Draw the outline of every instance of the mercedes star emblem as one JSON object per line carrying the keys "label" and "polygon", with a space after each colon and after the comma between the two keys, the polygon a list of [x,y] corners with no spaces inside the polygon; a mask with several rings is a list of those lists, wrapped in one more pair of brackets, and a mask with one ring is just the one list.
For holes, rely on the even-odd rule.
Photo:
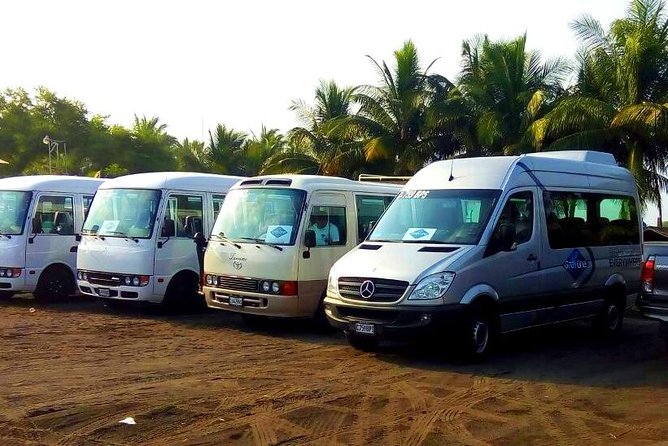
{"label": "mercedes star emblem", "polygon": [[375,291],[375,287],[374,283],[370,280],[365,280],[360,286],[359,291],[360,289],[360,295],[365,299],[370,299],[373,295]]}

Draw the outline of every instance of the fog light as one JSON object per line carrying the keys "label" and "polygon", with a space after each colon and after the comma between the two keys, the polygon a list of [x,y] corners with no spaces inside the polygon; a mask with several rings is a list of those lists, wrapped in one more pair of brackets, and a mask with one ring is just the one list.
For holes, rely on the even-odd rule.
{"label": "fog light", "polygon": [[420,320],[423,322],[427,322],[431,320],[431,315],[427,313],[423,313],[425,314],[422,314]]}
{"label": "fog light", "polygon": [[333,316],[333,312],[331,307],[329,306],[331,305],[325,305],[325,311],[326,315],[331,316]]}
{"label": "fog light", "polygon": [[262,288],[264,292],[269,292],[270,288],[271,288],[271,284],[269,282],[265,281],[264,281],[262,283]]}
{"label": "fog light", "polygon": [[279,293],[280,289],[279,283],[277,282],[273,282],[271,286],[272,292],[276,294]]}
{"label": "fog light", "polygon": [[126,286],[130,286],[131,284],[131,277],[127,276],[124,278],[124,282]]}

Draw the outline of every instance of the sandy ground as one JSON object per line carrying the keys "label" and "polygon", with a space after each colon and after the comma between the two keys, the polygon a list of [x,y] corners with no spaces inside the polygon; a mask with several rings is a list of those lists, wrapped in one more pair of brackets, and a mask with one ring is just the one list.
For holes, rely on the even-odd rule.
{"label": "sandy ground", "polygon": [[[153,311],[110,312],[99,302],[81,298],[58,304],[40,304],[29,299],[0,300],[0,444],[128,444],[270,444],[381,445],[652,444],[668,441],[668,356],[654,322],[627,317],[623,338],[617,342],[597,338],[584,322],[505,337],[496,354],[483,364],[472,365],[400,344],[386,346],[374,353],[361,353],[349,348],[340,334],[316,334],[305,324],[281,323],[253,329],[246,327],[236,316],[214,311],[196,315],[167,316]],[[136,425],[119,424],[125,417],[134,417]]]}

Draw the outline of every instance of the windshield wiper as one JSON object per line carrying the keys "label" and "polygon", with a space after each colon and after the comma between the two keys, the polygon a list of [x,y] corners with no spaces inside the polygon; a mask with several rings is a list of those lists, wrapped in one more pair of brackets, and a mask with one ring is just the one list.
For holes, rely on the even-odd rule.
{"label": "windshield wiper", "polygon": [[269,246],[280,251],[283,251],[283,248],[279,246],[274,244],[268,243],[264,240],[259,238],[245,237],[240,237],[240,239],[245,240],[253,241],[254,242],[258,245],[264,245]]}
{"label": "windshield wiper", "polygon": [[115,235],[119,235],[125,238],[136,242],[137,244],[139,241],[140,240],[136,237],[132,237],[125,233],[126,232],[118,231],[110,231],[106,234],[108,235],[112,235],[111,234]]}
{"label": "windshield wiper", "polygon": [[229,243],[230,244],[234,246],[235,248],[239,249],[242,247],[225,236],[223,232],[221,232],[215,235],[215,236],[223,242]]}

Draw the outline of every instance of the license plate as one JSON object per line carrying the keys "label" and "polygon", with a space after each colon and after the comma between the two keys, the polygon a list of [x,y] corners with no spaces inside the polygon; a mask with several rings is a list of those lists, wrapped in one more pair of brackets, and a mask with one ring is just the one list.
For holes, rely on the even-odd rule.
{"label": "license plate", "polygon": [[110,295],[110,290],[106,288],[98,288],[98,292],[99,296],[105,297],[109,297]]}
{"label": "license plate", "polygon": [[373,324],[365,323],[355,323],[354,326],[354,331],[357,333],[370,335],[374,335],[375,333],[375,327]]}
{"label": "license plate", "polygon": [[234,306],[242,306],[243,304],[243,297],[231,296],[229,298],[229,305]]}

